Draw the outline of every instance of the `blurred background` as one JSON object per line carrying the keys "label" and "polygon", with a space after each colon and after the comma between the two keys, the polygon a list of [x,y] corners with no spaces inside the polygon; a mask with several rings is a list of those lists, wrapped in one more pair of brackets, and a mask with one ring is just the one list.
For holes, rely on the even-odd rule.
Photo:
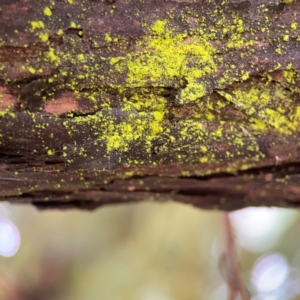
{"label": "blurred background", "polygon": [[[227,300],[227,288],[224,280],[220,274],[219,259],[225,248],[221,212],[200,210],[186,205],[174,203],[146,203],[109,206],[90,212],[72,210],[66,211],[39,211],[28,205],[10,205],[1,203],[0,208],[0,299],[11,300],[163,300]],[[249,208],[230,214],[235,234],[243,281],[250,292],[253,300],[277,300],[300,299],[300,213],[296,210],[289,210],[270,208]]]}

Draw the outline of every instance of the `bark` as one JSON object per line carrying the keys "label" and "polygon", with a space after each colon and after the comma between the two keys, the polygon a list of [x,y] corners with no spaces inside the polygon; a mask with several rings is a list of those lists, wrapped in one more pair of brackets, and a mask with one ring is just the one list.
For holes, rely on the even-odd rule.
{"label": "bark", "polygon": [[0,200],[16,203],[31,203],[41,208],[74,207],[92,209],[105,204],[122,203],[150,200],[161,201],[173,200],[208,209],[231,210],[249,206],[266,206],[297,207],[300,200],[299,126],[300,122],[300,1],[233,0],[211,1],[188,0],[182,1],[129,0],[123,1],[61,0],[0,0]]}

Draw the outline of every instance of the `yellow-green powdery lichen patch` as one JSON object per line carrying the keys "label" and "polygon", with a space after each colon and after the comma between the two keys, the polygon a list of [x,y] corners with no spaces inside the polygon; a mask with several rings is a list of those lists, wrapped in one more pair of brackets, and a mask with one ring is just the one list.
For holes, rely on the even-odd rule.
{"label": "yellow-green powdery lichen patch", "polygon": [[[274,128],[279,132],[289,135],[294,129],[293,120],[298,118],[300,110],[293,111],[292,93],[278,83],[271,82],[251,84],[250,71],[244,71],[235,64],[222,65],[222,55],[217,56],[216,42],[217,36],[215,31],[208,32],[204,27],[195,29],[192,34],[171,30],[167,20],[159,20],[149,27],[151,34],[135,43],[135,52],[122,56],[114,56],[102,57],[100,52],[79,51],[81,41],[78,36],[64,36],[64,29],[59,29],[55,32],[71,47],[68,53],[49,45],[47,28],[43,22],[36,20],[29,23],[29,30],[50,46],[42,59],[56,69],[47,81],[59,90],[59,85],[55,85],[58,76],[63,88],[72,91],[76,97],[84,96],[95,103],[95,111],[94,115],[75,116],[71,113],[63,124],[71,137],[80,129],[93,132],[93,138],[90,137],[89,142],[105,144],[107,156],[114,152],[128,152],[132,144],[140,143],[143,151],[149,155],[153,149],[153,141],[162,136],[167,137],[168,145],[159,145],[159,151],[173,151],[179,160],[186,161],[183,152],[185,146],[192,148],[188,143],[192,141],[196,144],[194,149],[200,162],[210,162],[216,160],[214,147],[210,146],[222,141],[225,137],[225,127],[229,125],[233,138],[227,137],[230,146],[223,152],[225,158],[241,155],[247,139],[247,151],[256,156],[259,150],[256,142],[244,127],[236,126],[238,122],[223,122],[220,115],[223,108],[231,105],[239,113],[244,114],[248,127],[261,132]],[[243,39],[244,21],[232,15],[232,24],[226,26],[221,21],[219,28],[221,38],[230,33],[226,43],[226,50],[235,48],[241,50],[247,46],[251,51],[254,41]],[[179,118],[174,126],[167,117],[169,107],[175,103],[178,105],[178,111],[191,104],[187,110],[192,110],[188,118]],[[103,92],[104,88],[113,89],[119,96],[117,107],[113,107],[109,101],[97,102],[98,93]],[[171,87],[176,93],[174,103],[168,103],[169,99],[157,90]],[[288,83],[295,84],[295,71],[291,69],[283,70],[283,76]],[[102,39],[113,48],[116,38],[105,32]],[[78,155],[83,157],[87,156],[85,145],[75,146]],[[221,121],[217,125],[206,134],[206,124],[213,121]],[[45,19],[49,20],[52,15],[51,8],[45,7],[43,11]],[[220,97],[213,103],[206,97],[214,91]],[[27,70],[32,74],[39,73],[39,68],[28,65]],[[66,65],[76,65],[76,72],[60,64],[67,61]],[[80,29],[80,25],[70,20],[70,27]],[[124,74],[123,82],[114,79],[120,74]],[[284,35],[281,40],[289,43],[289,35]],[[172,134],[171,125],[179,132],[176,136]],[[47,152],[49,156],[54,155],[55,151],[49,148]],[[296,30],[298,25],[292,22],[291,29]],[[231,83],[235,83],[235,88],[226,89]],[[107,67],[105,74],[101,68],[105,63]],[[47,101],[53,97],[53,92],[47,95]],[[67,150],[63,149],[63,156],[67,157]],[[132,163],[141,164],[140,160]],[[245,83],[239,86],[236,82]]]}
{"label": "yellow-green powdery lichen patch", "polygon": [[172,33],[170,30],[166,29],[167,21],[164,20],[155,22],[151,29],[152,31],[152,36],[140,42],[137,47],[143,49],[140,53],[129,55],[124,59],[111,58],[111,65],[120,62],[122,67],[120,71],[128,70],[127,83],[130,87],[135,87],[146,86],[150,81],[152,86],[160,86],[162,81],[183,79],[187,82],[186,86],[180,93],[179,98],[181,103],[193,101],[205,95],[208,88],[205,76],[216,72],[217,68],[213,58],[215,50],[209,42],[206,36],[199,31],[197,35],[189,36],[186,34]]}
{"label": "yellow-green powdery lichen patch", "polygon": [[[98,141],[104,141],[107,147],[107,151],[110,152],[113,150],[124,151],[128,151],[130,143],[142,140],[144,141],[144,147],[149,151],[152,139],[154,138],[164,130],[162,125],[164,114],[165,99],[163,97],[151,95],[134,95],[129,99],[124,98],[124,105],[122,109],[120,109],[120,114],[124,114],[126,121],[117,122],[116,118],[111,114],[112,110],[109,108],[90,116],[78,117],[74,117],[70,123],[66,122],[66,126],[70,128],[70,124],[74,122],[83,126],[87,126],[95,131],[98,136]],[[72,129],[69,133],[72,134]]]}
{"label": "yellow-green powdery lichen patch", "polygon": [[[243,111],[247,115],[251,116],[250,120],[254,129],[260,130],[264,130],[270,126],[274,128],[279,132],[289,134],[295,129],[293,122],[292,124],[293,112],[291,110],[293,107],[292,93],[281,86],[281,85],[259,83],[257,84],[253,84],[234,89],[231,91],[218,91],[218,93],[234,104],[238,109]],[[288,76],[289,80],[293,80],[291,76]]]}

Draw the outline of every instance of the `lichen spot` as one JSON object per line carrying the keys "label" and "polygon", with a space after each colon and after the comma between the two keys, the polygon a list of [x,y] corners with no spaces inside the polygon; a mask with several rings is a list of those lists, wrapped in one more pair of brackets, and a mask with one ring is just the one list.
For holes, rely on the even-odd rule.
{"label": "lichen spot", "polygon": [[54,155],[54,151],[50,149],[47,151],[48,156],[49,155],[50,156]]}
{"label": "lichen spot", "polygon": [[41,33],[37,36],[44,42],[48,41],[48,40],[49,37],[47,33]]}
{"label": "lichen spot", "polygon": [[152,32],[155,34],[161,35],[162,34],[165,32],[165,27],[167,23],[167,21],[165,20],[159,20],[157,21],[156,21],[154,25],[152,27]]}
{"label": "lichen spot", "polygon": [[55,62],[59,63],[60,62],[60,58],[56,55],[53,48],[50,48],[48,52],[46,54],[46,60],[51,62]]}
{"label": "lichen spot", "polygon": [[291,29],[296,30],[297,28],[297,23],[295,22],[294,21],[291,25]]}
{"label": "lichen spot", "polygon": [[32,30],[44,28],[45,27],[43,22],[41,21],[32,21],[30,22]]}
{"label": "lichen spot", "polygon": [[49,7],[45,7],[44,10],[44,15],[48,16],[49,18],[52,14],[51,9]]}
{"label": "lichen spot", "polygon": [[107,42],[111,42],[112,40],[111,36],[107,33],[105,35],[105,41]]}
{"label": "lichen spot", "polygon": [[178,78],[185,78],[187,85],[180,93],[179,98],[180,103],[185,103],[193,101],[204,96],[207,92],[210,83],[205,77],[218,71],[217,70],[213,55],[216,51],[209,41],[206,35],[199,31],[189,38],[183,33],[177,33],[166,28],[167,20],[157,20],[151,28],[152,35],[146,38],[139,43],[139,48],[144,50],[134,56],[128,56],[124,63],[128,66],[123,66],[129,71],[126,79],[128,84],[132,87],[139,87],[147,83],[151,82],[153,86],[159,86],[163,80],[168,80]]}
{"label": "lichen spot", "polygon": [[28,71],[32,74],[35,74],[36,72],[36,70],[32,67],[28,67]]}
{"label": "lichen spot", "polygon": [[76,57],[78,57],[78,60],[83,61],[85,57],[84,58],[84,54],[80,54]]}

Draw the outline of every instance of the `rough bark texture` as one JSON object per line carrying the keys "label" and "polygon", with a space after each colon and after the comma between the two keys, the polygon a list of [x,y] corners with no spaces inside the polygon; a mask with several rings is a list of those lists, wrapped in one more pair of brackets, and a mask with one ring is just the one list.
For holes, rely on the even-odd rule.
{"label": "rough bark texture", "polygon": [[175,1],[135,0],[119,1],[71,0],[0,0],[0,200],[19,203],[32,203],[40,208],[57,207],[77,207],[91,209],[106,204],[150,200],[173,200],[209,209],[231,210],[249,206],[270,206],[297,207],[300,200],[299,124],[300,118],[300,1],[254,0],[195,0]]}

